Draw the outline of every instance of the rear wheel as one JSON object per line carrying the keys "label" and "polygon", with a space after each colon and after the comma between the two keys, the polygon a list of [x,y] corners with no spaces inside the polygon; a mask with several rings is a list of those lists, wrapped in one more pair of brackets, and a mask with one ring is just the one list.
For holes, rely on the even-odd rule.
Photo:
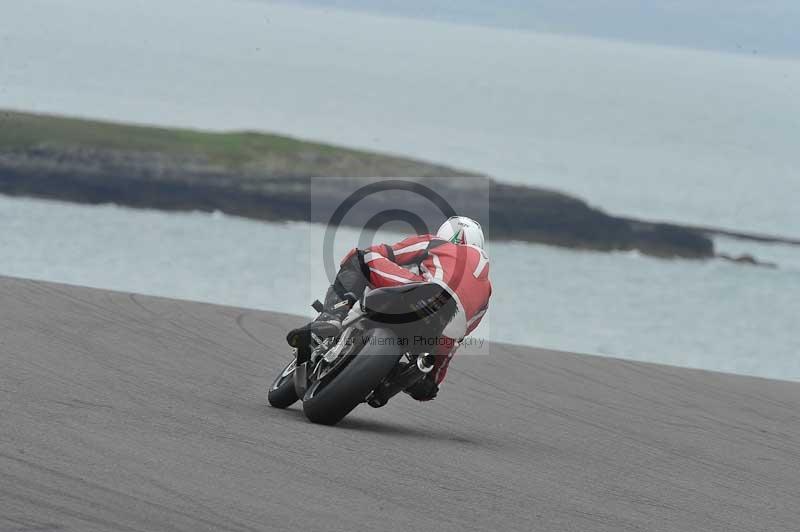
{"label": "rear wheel", "polygon": [[284,409],[295,403],[299,398],[295,390],[293,377],[296,366],[296,360],[294,358],[278,376],[272,384],[268,392],[268,400],[271,406],[278,408]]}
{"label": "rear wheel", "polygon": [[314,423],[333,425],[340,421],[366,398],[387,376],[397,364],[402,355],[396,341],[398,335],[387,329],[374,329],[367,332],[362,338],[362,349],[339,371],[329,379],[322,378],[311,385],[303,398],[303,411],[307,418]]}

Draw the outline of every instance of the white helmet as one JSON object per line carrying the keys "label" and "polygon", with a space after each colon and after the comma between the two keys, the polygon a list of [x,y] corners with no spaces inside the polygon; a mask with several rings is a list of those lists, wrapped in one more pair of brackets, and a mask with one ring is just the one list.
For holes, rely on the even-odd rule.
{"label": "white helmet", "polygon": [[483,249],[484,247],[484,235],[481,227],[479,223],[471,218],[460,216],[454,216],[447,219],[439,228],[436,234],[441,239],[457,244],[473,245]]}

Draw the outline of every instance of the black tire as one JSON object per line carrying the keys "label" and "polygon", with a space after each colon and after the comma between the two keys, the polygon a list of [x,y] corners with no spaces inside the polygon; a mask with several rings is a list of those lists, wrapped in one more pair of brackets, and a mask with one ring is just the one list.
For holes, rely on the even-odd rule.
{"label": "black tire", "polygon": [[273,382],[268,392],[268,400],[271,406],[277,408],[284,409],[295,403],[299,398],[295,390],[293,377],[296,360],[292,360],[284,369]]}
{"label": "black tire", "polygon": [[369,339],[359,353],[330,381],[311,386],[303,399],[303,410],[305,415],[311,422],[327,425],[334,425],[340,421],[365,399],[383,380],[397,364],[402,355],[401,349],[396,345],[397,335],[390,330],[377,328],[369,331]]}

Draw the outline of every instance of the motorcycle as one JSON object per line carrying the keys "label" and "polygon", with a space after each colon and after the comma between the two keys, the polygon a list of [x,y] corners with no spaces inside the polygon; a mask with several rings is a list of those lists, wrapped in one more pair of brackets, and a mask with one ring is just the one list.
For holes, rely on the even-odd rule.
{"label": "motorcycle", "polygon": [[[274,407],[284,409],[301,400],[304,414],[311,422],[334,426],[363,402],[377,409],[384,406],[392,397],[416,384],[434,369],[435,356],[428,351],[432,339],[438,338],[457,311],[456,303],[450,293],[439,284],[424,282],[370,290],[354,305],[343,322],[340,337],[321,338],[313,334],[294,351],[293,358],[273,382],[268,391],[268,402]],[[322,312],[322,304],[316,300],[312,305],[317,311]]]}

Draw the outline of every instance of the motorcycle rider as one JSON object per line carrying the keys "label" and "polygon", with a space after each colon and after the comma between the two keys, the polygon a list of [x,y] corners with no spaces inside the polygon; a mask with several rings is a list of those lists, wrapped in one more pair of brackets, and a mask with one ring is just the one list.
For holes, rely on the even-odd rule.
{"label": "motorcycle rider", "polygon": [[342,323],[353,304],[361,298],[367,286],[374,288],[388,287],[417,282],[436,282],[452,295],[456,302],[456,314],[444,330],[441,338],[436,344],[434,369],[420,382],[405,391],[414,398],[421,401],[431,400],[437,395],[439,386],[445,377],[449,363],[464,337],[476,328],[487,310],[491,292],[489,277],[489,260],[484,248],[484,235],[479,223],[467,217],[453,215],[442,224],[435,235],[430,234],[411,236],[393,245],[379,244],[363,250],[354,248],[343,259],[334,282],[327,292],[322,312],[313,322],[288,332],[287,341],[292,347],[297,347],[313,333],[321,337],[332,337],[341,334]]}

